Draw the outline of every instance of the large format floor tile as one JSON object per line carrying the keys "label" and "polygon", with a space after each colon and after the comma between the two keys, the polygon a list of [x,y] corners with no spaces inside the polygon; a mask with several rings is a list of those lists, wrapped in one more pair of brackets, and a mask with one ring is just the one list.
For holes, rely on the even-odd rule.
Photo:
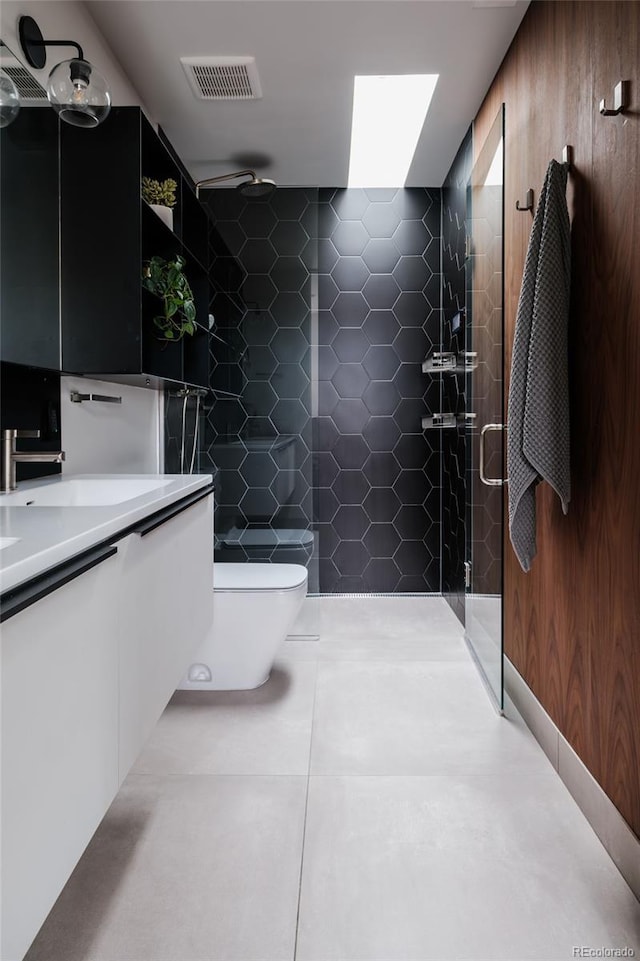
{"label": "large format floor tile", "polygon": [[469,662],[469,652],[463,639],[462,630],[456,633],[449,629],[430,632],[423,637],[416,636],[380,638],[342,637],[323,637],[317,645],[319,660],[372,661],[405,661],[409,660],[460,661]]}
{"label": "large format floor tile", "polygon": [[310,773],[330,775],[409,775],[454,773],[479,774],[508,770],[547,773],[550,769],[548,761],[518,716],[500,718],[493,708],[472,663],[412,662],[319,662]]}
{"label": "large format floor tile", "polygon": [[399,595],[395,597],[322,597],[319,620],[322,639],[350,637],[369,639],[418,638],[425,641],[431,633],[441,633],[449,628],[459,632],[460,625],[446,601],[440,597],[416,597]]}
{"label": "large format floor tile", "polygon": [[308,774],[316,668],[315,663],[299,663],[283,656],[276,664],[268,681],[260,688],[250,691],[225,692],[179,691],[173,697],[137,761],[134,769],[135,773],[169,774]]}
{"label": "large format floor tile", "polygon": [[497,716],[464,644],[461,627],[441,598],[317,598],[308,615],[321,625],[321,640],[286,641],[269,682],[255,692],[177,692],[24,961],[566,961],[579,946],[640,949],[640,907],[509,700],[505,719]]}
{"label": "large format floor tile", "polygon": [[310,786],[296,961],[561,961],[574,957],[573,946],[585,945],[640,949],[640,907],[556,775],[517,776],[504,772],[501,776],[469,777],[311,777]]}
{"label": "large format floor tile", "polygon": [[26,961],[289,961],[293,960],[307,780],[303,777],[155,777],[133,775],[127,780],[27,955]]}

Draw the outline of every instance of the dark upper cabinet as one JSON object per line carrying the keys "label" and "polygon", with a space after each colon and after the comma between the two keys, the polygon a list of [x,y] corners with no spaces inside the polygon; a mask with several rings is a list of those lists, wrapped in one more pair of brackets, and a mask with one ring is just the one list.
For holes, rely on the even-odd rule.
{"label": "dark upper cabinet", "polygon": [[0,230],[0,358],[11,363],[60,370],[59,263],[59,198],[58,117],[50,107],[23,108],[14,122],[0,130],[0,203],[2,220]]}
{"label": "dark upper cabinet", "polygon": [[[49,106],[23,109],[13,123],[0,131],[1,202],[0,359],[12,363],[156,387],[171,381],[200,386],[208,385],[209,341],[208,217],[186,172],[137,107],[115,107],[101,126],[90,130],[59,123],[55,113]],[[161,301],[141,288],[143,264],[155,254],[168,259],[182,253],[186,261],[185,272],[195,296],[198,331],[176,343],[158,340],[152,318],[161,312]],[[144,175],[161,181],[172,177],[178,184],[173,229],[169,228],[141,198],[141,180]]]}
{"label": "dark upper cabinet", "polygon": [[[62,362],[64,371],[99,375],[136,384],[158,386],[165,381],[207,386],[208,377],[209,336],[208,327],[208,218],[196,197],[191,184],[138,107],[115,107],[102,125],[91,131],[62,124],[60,141]],[[186,335],[178,344],[159,340],[152,318],[160,312],[160,301],[141,287],[143,264],[155,255],[168,259],[182,253],[186,261],[185,272],[194,293],[198,328],[194,337]],[[179,184],[172,231],[141,198],[141,180],[144,175],[161,181],[171,177]]]}

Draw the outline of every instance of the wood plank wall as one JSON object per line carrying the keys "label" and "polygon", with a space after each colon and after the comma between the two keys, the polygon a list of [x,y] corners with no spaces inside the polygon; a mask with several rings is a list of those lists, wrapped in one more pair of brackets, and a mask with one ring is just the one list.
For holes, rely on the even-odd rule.
{"label": "wood plank wall", "polygon": [[[505,272],[506,365],[508,378],[517,304],[532,216],[514,209],[530,186],[538,193],[550,158],[560,159],[564,143],[573,144],[575,158],[568,193],[572,225],[573,270],[570,333],[572,445],[572,500],[567,518],[546,484],[538,488],[538,554],[530,574],[522,574],[511,548],[505,524],[505,652],[636,834],[640,829],[640,2],[538,2],[532,3],[477,117],[474,144],[481,145],[502,100],[506,105]],[[601,97],[611,102],[617,81],[630,80],[631,111],[618,117],[601,117],[597,109]]]}

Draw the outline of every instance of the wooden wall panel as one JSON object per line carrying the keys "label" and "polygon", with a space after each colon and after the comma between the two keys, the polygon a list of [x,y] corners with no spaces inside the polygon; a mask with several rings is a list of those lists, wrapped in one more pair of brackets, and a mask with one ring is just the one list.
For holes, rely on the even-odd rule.
{"label": "wooden wall panel", "polygon": [[[640,832],[640,63],[640,3],[586,2],[533,2],[477,117],[475,142],[480,146],[501,101],[506,104],[505,257],[506,393],[518,299],[532,216],[515,211],[515,201],[533,186],[537,197],[550,159],[560,159],[564,143],[574,145],[574,163],[568,190],[572,227],[572,296],[570,335],[572,445],[572,499],[568,517],[562,515],[558,500],[545,484],[538,489],[538,555],[529,574],[521,572],[505,531],[505,643],[508,656],[635,832]],[[603,119],[598,112],[598,100],[611,97],[619,79],[631,80],[631,111],[623,116]]]}

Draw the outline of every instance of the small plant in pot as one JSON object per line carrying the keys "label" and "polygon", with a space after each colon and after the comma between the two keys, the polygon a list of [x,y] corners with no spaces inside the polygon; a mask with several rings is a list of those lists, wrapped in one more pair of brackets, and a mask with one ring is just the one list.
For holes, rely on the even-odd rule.
{"label": "small plant in pot", "polygon": [[155,255],[143,265],[142,283],[144,288],[162,300],[163,306],[163,314],[154,316],[153,321],[159,331],[158,339],[170,342],[177,342],[186,334],[193,335],[196,329],[195,322],[196,312],[193,294],[187,279],[183,272],[186,261],[180,254],[168,261]]}
{"label": "small plant in pot", "polygon": [[166,224],[169,228],[173,230],[173,209],[176,204],[176,198],[177,182],[171,178],[161,181],[143,176],[141,193],[143,199]]}

